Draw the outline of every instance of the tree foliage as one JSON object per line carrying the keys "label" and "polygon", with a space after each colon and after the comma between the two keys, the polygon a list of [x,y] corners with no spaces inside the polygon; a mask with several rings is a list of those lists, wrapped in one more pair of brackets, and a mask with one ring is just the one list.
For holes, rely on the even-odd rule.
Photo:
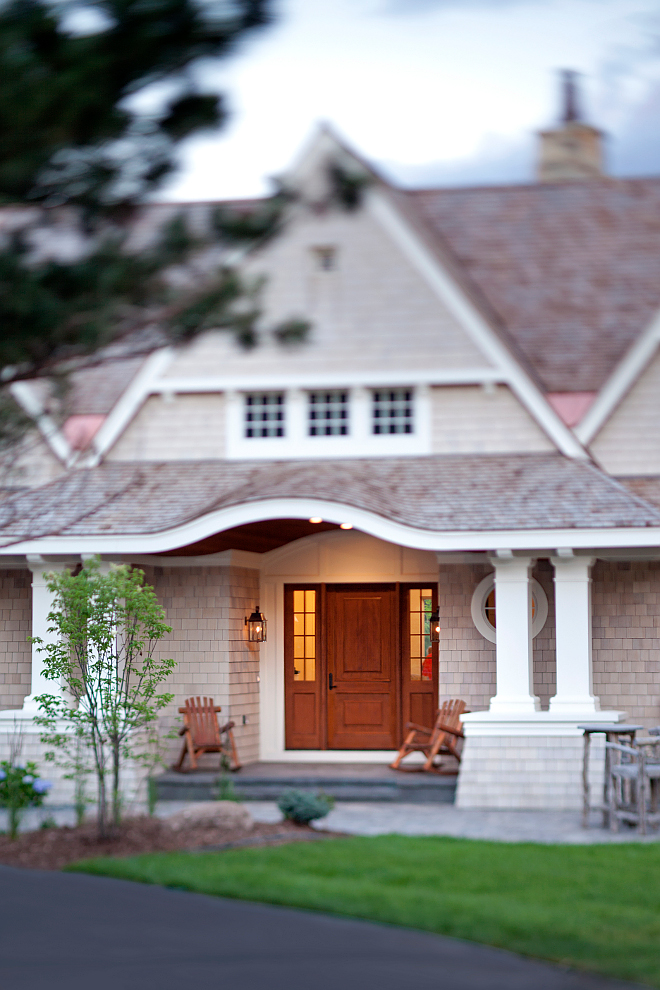
{"label": "tree foliage", "polygon": [[[43,0],[10,0],[0,11],[0,195],[7,202],[81,203],[92,210],[136,202],[174,168],[174,148],[179,141],[206,128],[219,126],[227,115],[219,95],[201,90],[193,71],[202,59],[227,57],[244,34],[269,22],[269,0],[218,0],[205,4],[191,0],[76,0],[72,3],[50,3]],[[169,92],[149,114],[137,109],[137,97],[154,90],[156,83]]]}
{"label": "tree foliage", "polygon": [[271,0],[79,0],[57,3],[46,0],[11,0],[0,8],[0,204],[13,204],[0,223],[0,382],[46,375],[121,338],[144,339],[145,351],[159,342],[184,340],[212,325],[234,330],[243,343],[255,338],[246,314],[257,320],[259,310],[244,303],[255,296],[255,289],[221,264],[183,285],[172,274],[204,248],[179,217],[154,230],[148,246],[135,247],[130,240],[137,209],[177,165],[177,146],[183,139],[222,124],[228,115],[222,97],[200,85],[200,65],[232,54],[243,37],[270,22]]}
{"label": "tree foliage", "polygon": [[97,779],[99,835],[107,834],[108,820],[107,777],[111,777],[111,818],[114,825],[120,822],[122,795],[122,771],[127,761],[149,762],[143,741],[152,734],[159,714],[174,696],[159,689],[176,665],[173,660],[154,656],[157,643],[172,629],[164,623],[164,615],[152,588],[144,583],[143,571],[123,565],[112,565],[108,573],[102,573],[98,559],[92,559],[75,575],[68,571],[49,575],[48,586],[54,597],[48,619],[52,642],[33,639],[44,659],[44,676],[64,690],[36,698],[42,713],[35,719],[44,729],[42,740],[52,747],[46,757],[64,766],[74,778],[87,768],[86,753]]}

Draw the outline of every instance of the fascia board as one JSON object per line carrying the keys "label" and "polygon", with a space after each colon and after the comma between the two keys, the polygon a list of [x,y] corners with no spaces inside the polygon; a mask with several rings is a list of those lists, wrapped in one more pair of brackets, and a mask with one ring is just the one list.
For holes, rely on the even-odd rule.
{"label": "fascia board", "polygon": [[121,554],[125,553],[152,554],[189,545],[216,533],[248,523],[278,518],[308,518],[317,514],[330,523],[350,522],[354,528],[396,545],[432,551],[548,550],[554,553],[558,547],[579,549],[653,547],[660,546],[660,527],[550,529],[459,532],[455,531],[437,532],[417,529],[387,519],[375,513],[338,503],[315,499],[280,498],[257,501],[221,509],[169,530],[147,534],[50,536],[21,542],[17,541],[0,548],[0,556],[32,553],[43,554],[78,553]]}
{"label": "fascia board", "polygon": [[507,377],[499,368],[481,367],[450,369],[413,369],[409,371],[402,367],[394,372],[383,371],[349,370],[339,372],[295,373],[288,375],[278,375],[276,381],[272,375],[185,377],[160,378],[150,385],[151,394],[186,394],[257,390],[263,388],[313,388],[361,386],[385,386],[406,384],[451,385],[476,385],[490,383],[504,383]]}
{"label": "fascia board", "polygon": [[575,434],[585,446],[590,444],[608,419],[653,358],[660,342],[660,311],[658,311],[648,328],[627,353],[603,388],[579,425],[575,428]]}
{"label": "fascia board", "polygon": [[525,407],[562,453],[574,459],[588,459],[588,455],[573,433],[568,429],[481,314],[447,270],[443,268],[423,241],[382,189],[372,189],[367,192],[366,204],[372,214],[400,248],[465,330],[479,349],[500,371],[511,388]]}
{"label": "fascia board", "polygon": [[166,347],[158,350],[148,357],[143,366],[131,382],[93,439],[92,443],[93,453],[83,466],[96,466],[105,454],[115,443],[151,393],[152,385],[169,365],[173,358],[173,348]]}
{"label": "fascia board", "polygon": [[58,459],[67,466],[71,464],[74,454],[67,440],[52,418],[45,411],[41,403],[31,390],[29,381],[14,382],[10,387],[10,391],[14,398],[28,415],[33,419],[46,442]]}

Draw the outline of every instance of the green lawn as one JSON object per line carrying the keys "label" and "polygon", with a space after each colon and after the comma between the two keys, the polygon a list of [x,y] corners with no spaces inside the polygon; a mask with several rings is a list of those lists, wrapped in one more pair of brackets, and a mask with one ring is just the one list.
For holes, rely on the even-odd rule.
{"label": "green lawn", "polygon": [[502,947],[514,951],[660,987],[660,844],[633,844],[602,846],[557,846],[497,843],[434,837],[405,837],[395,835],[233,850],[219,853],[158,853],[127,858],[86,860],[69,868],[77,871],[175,887],[210,894],[316,910],[413,927]]}

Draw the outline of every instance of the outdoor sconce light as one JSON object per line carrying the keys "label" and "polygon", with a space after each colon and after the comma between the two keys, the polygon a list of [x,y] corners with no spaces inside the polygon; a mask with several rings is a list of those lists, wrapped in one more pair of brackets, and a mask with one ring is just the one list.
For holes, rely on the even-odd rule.
{"label": "outdoor sconce light", "polygon": [[253,642],[265,642],[267,637],[267,622],[263,614],[259,610],[258,605],[251,615],[245,618],[245,624],[247,627],[248,641]]}
{"label": "outdoor sconce light", "polygon": [[437,609],[432,612],[430,616],[430,640],[432,643],[436,643],[440,641],[440,634],[441,630],[439,613]]}

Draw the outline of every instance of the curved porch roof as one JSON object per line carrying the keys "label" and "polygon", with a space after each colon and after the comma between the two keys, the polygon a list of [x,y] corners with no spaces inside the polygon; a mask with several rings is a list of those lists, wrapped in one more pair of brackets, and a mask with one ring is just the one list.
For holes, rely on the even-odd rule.
{"label": "curved porch roof", "polygon": [[[453,534],[461,545],[461,534],[517,534],[526,546],[540,532],[545,532],[550,542],[558,535],[585,530],[595,546],[606,530],[647,530],[646,542],[656,545],[660,531],[660,510],[590,464],[552,455],[449,456],[309,461],[248,462],[207,461],[140,464],[110,462],[96,468],[72,472],[47,486],[20,494],[0,504],[0,552],[61,552],[68,548],[154,552],[176,549],[230,528],[265,519],[302,519],[317,514],[331,523],[348,522],[379,537],[411,546],[444,549],[446,544],[435,535]],[[466,547],[475,541],[462,539]]]}

